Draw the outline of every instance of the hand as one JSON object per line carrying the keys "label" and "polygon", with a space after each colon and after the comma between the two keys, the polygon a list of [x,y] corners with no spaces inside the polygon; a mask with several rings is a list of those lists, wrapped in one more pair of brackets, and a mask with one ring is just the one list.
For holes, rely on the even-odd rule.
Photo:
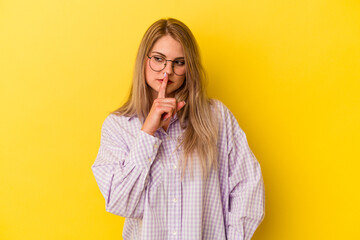
{"label": "hand", "polygon": [[164,77],[158,93],[158,97],[155,99],[153,103],[149,113],[141,129],[143,131],[153,136],[157,129],[169,123],[171,117],[175,115],[177,111],[178,111],[185,105],[184,101],[177,103],[177,100],[174,98],[165,98],[167,84],[168,82],[168,77],[165,72]]}

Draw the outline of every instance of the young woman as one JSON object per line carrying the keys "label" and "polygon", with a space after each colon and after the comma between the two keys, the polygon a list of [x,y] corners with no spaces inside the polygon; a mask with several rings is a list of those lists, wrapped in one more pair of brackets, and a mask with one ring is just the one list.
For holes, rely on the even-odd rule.
{"label": "young woman", "polygon": [[188,240],[203,239],[219,240],[230,239],[250,239],[256,229],[264,217],[264,188],[260,165],[248,145],[245,134],[239,126],[234,116],[223,103],[218,100],[207,98],[203,86],[204,74],[196,42],[189,28],[180,21],[171,18],[158,20],[149,27],[142,40],[137,55],[131,94],[126,103],[107,117],[103,124],[101,132],[101,142],[98,154],[92,169],[101,192],[105,199],[106,211],[126,218],[123,233],[123,239],[153,239],[157,240],[170,239],[184,239]]}

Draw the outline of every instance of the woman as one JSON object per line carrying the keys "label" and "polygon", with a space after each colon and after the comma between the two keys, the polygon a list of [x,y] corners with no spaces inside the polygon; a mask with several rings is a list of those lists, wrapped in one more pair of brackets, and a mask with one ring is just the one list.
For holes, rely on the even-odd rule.
{"label": "woman", "polygon": [[146,32],[141,42],[137,55],[132,88],[129,98],[123,106],[110,114],[103,122],[100,148],[92,169],[100,189],[104,197],[107,211],[126,218],[122,237],[126,239],[250,239],[257,227],[264,217],[264,187],[260,166],[250,149],[245,136],[232,113],[220,101],[208,99],[203,88],[204,73],[195,39],[188,27],[177,19],[159,19]]}

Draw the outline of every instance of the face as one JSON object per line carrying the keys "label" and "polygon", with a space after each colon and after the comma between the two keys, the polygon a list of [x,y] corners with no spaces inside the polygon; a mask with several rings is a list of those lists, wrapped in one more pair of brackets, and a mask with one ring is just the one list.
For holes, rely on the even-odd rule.
{"label": "face", "polygon": [[[185,79],[185,75],[181,76],[176,75],[173,70],[171,61],[168,61],[165,68],[158,72],[153,70],[149,64],[150,60],[151,59],[147,58],[145,71],[146,83],[152,88],[153,99],[157,98],[159,89],[161,85],[164,74],[166,72],[168,76],[168,82],[166,90],[166,97],[174,97],[175,91],[181,87]],[[183,49],[180,43],[167,34],[156,41],[153,47],[148,55],[149,57],[156,56],[161,56],[168,60],[179,60],[184,61],[184,54]]]}

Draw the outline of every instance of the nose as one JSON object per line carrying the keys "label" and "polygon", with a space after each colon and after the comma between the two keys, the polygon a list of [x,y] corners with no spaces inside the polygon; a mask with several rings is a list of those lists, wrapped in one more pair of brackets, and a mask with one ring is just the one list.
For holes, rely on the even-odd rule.
{"label": "nose", "polygon": [[173,63],[170,61],[168,61],[164,69],[163,70],[163,75],[165,72],[169,75],[173,73],[173,66],[172,68]]}

